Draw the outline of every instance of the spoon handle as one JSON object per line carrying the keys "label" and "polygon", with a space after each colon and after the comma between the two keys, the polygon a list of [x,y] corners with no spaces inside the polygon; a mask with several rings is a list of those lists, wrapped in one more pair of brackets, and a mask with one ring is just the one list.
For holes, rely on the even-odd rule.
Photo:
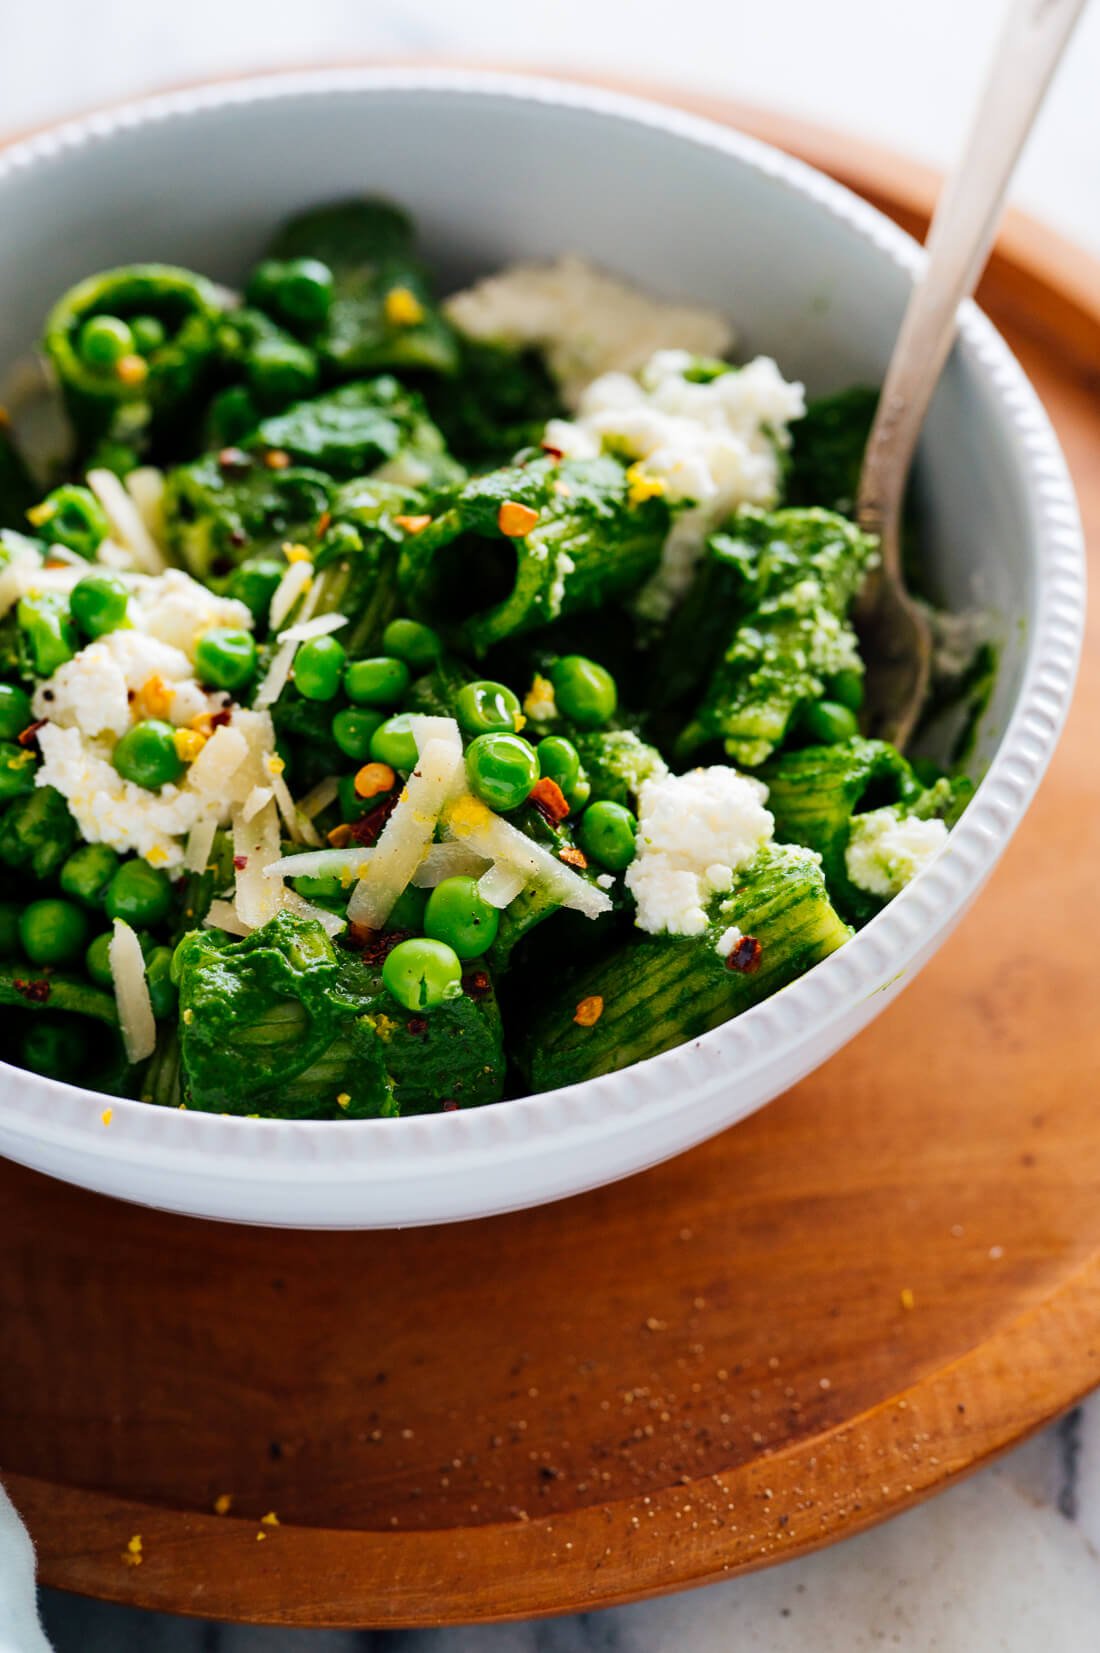
{"label": "spoon handle", "polygon": [[[941,191],[927,239],[925,269],[911,294],[894,349],[866,449],[859,488],[858,515],[862,527],[882,535],[884,564],[898,562],[898,535],[888,531],[898,520],[910,465],[931,398],[955,337],[958,305],[973,292],[992,248],[1012,172],[1052,77],[1087,0],[1013,0],[961,157]],[[887,575],[897,575],[898,567],[885,566]]]}

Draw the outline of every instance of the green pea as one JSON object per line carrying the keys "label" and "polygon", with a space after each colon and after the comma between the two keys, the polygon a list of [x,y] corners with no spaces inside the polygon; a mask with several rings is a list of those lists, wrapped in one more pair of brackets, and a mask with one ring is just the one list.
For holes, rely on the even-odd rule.
{"label": "green pea", "polygon": [[827,698],[857,713],[861,709],[864,699],[864,677],[862,672],[854,669],[846,669],[835,674],[829,681]]}
{"label": "green pea", "polygon": [[606,724],[614,714],[617,706],[617,688],[613,677],[603,666],[581,655],[568,655],[558,659],[549,671],[559,712],[583,728],[594,728]]}
{"label": "green pea", "polygon": [[84,322],[78,336],[77,349],[81,359],[87,366],[97,370],[112,370],[121,359],[135,352],[135,338],[131,327],[119,317],[108,315],[95,315]]}
{"label": "green pea", "polygon": [[269,557],[255,557],[247,560],[234,570],[226,583],[226,595],[245,603],[257,624],[266,624],[272,597],[286,572],[286,564]]}
{"label": "green pea", "polygon": [[316,389],[318,378],[318,364],[314,353],[292,339],[259,339],[252,348],[246,366],[250,388],[262,401],[279,403],[308,397]]}
{"label": "green pea", "polygon": [[147,956],[145,972],[147,985],[154,1015],[157,1020],[163,1020],[175,1013],[178,997],[177,988],[171,977],[173,951],[171,947],[161,945],[153,947]]}
{"label": "green pea", "polygon": [[525,740],[517,734],[494,733],[477,736],[470,744],[465,755],[467,775],[471,791],[493,810],[505,812],[518,808],[526,799],[539,776],[539,761],[537,751]]}
{"label": "green pea", "polygon": [[382,638],[382,645],[386,652],[403,660],[414,670],[420,671],[430,669],[439,659],[443,650],[442,641],[437,632],[430,627],[408,618],[401,617],[393,620],[386,626]]}
{"label": "green pea", "polygon": [[812,742],[828,745],[842,743],[858,735],[858,722],[853,711],[838,702],[823,700],[807,706],[803,712],[801,721],[803,730]]}
{"label": "green pea", "polygon": [[0,958],[9,958],[17,954],[19,949],[19,927],[20,909],[17,903],[3,900],[0,904]]}
{"label": "green pea", "polygon": [[30,659],[33,672],[38,678],[47,678],[76,655],[78,643],[66,600],[57,592],[42,592],[37,595],[21,597],[17,609],[17,623]]}
{"label": "green pea", "polygon": [[97,638],[126,625],[129,599],[126,587],[118,577],[107,573],[85,575],[74,587],[70,596],[70,607],[74,621],[88,638]]}
{"label": "green pea", "polygon": [[103,932],[92,940],[85,952],[85,967],[89,976],[95,985],[109,990],[113,989],[113,976],[110,964],[110,947],[112,939],[112,932]]}
{"label": "green pea", "polygon": [[298,690],[305,698],[315,701],[327,701],[333,699],[339,690],[346,661],[346,652],[342,644],[332,635],[324,635],[310,639],[301,645],[296,654],[293,677]]}
{"label": "green pea", "polygon": [[257,648],[251,633],[242,629],[226,627],[214,627],[203,634],[195,648],[195,665],[197,675],[202,683],[216,689],[235,691],[243,687],[255,674],[257,663]]}
{"label": "green pea", "polygon": [[175,784],[182,776],[185,766],[176,749],[175,739],[176,731],[171,724],[159,719],[148,719],[137,723],[118,740],[111,758],[115,769],[123,778],[151,791],[156,791],[168,784]]}
{"label": "green pea", "polygon": [[44,898],[30,903],[20,915],[19,926],[20,941],[27,958],[37,965],[63,965],[82,955],[87,942],[88,920],[82,909],[71,902],[55,898]]}
{"label": "green pea", "polygon": [[0,742],[0,802],[13,798],[27,795],[35,790],[35,774],[37,767],[37,758],[34,751],[12,742]]}
{"label": "green pea", "polygon": [[479,893],[476,880],[468,876],[456,876],[444,880],[432,891],[428,899],[423,920],[425,934],[431,939],[445,943],[462,959],[476,958],[484,954],[496,939],[500,920],[499,910],[488,903]]}
{"label": "green pea", "polygon": [[336,874],[315,876],[299,876],[292,879],[292,884],[295,892],[307,901],[334,901],[342,898],[346,899],[349,892]]}
{"label": "green pea", "polygon": [[148,355],[162,346],[167,336],[165,327],[158,317],[144,314],[133,317],[130,322],[134,348],[143,355]]}
{"label": "green pea", "polygon": [[104,844],[86,844],[74,851],[61,866],[59,881],[63,893],[91,907],[102,907],[108,886],[120,866],[120,858],[114,850]]}
{"label": "green pea", "polygon": [[574,744],[563,736],[548,736],[540,741],[537,749],[541,775],[553,779],[567,799],[571,799],[573,792],[581,778],[580,756]]}
{"label": "green pea", "polygon": [[409,773],[416,767],[418,748],[410,727],[409,714],[398,714],[382,723],[372,736],[370,746],[370,757],[377,762],[387,763],[396,770]]}
{"label": "green pea", "polygon": [[572,812],[583,810],[591,797],[591,784],[587,776],[582,773],[567,798]]}
{"label": "green pea", "polygon": [[332,738],[346,756],[358,762],[369,758],[373,736],[384,720],[382,712],[351,707],[342,709],[334,715],[331,725]]}
{"label": "green pea", "polygon": [[20,1061],[22,1066],[43,1076],[67,1081],[76,1075],[83,1056],[83,1043],[72,1023],[36,1014],[23,1031],[20,1043]]}
{"label": "green pea", "polygon": [[53,542],[62,545],[89,560],[93,560],[101,544],[110,534],[110,522],[102,506],[90,489],[76,484],[65,484],[53,490],[39,505],[27,513],[32,525]]}
{"label": "green pea", "polygon": [[451,947],[439,941],[428,938],[413,938],[399,943],[388,955],[383,965],[382,976],[385,988],[408,1011],[421,1012],[432,1010],[461,992],[462,965],[459,958]]}
{"label": "green pea", "polygon": [[393,657],[382,656],[356,660],[347,665],[344,675],[344,688],[349,699],[358,705],[389,707],[398,705],[409,686],[411,672],[403,660]]}
{"label": "green pea", "polygon": [[0,683],[0,739],[13,740],[29,726],[33,717],[30,699],[23,689],[15,685]]}
{"label": "green pea", "polygon": [[634,860],[637,819],[624,805],[610,800],[601,800],[589,805],[582,816],[578,832],[578,839],[584,853],[611,871],[622,871]]}
{"label": "green pea", "polygon": [[455,714],[460,727],[467,733],[474,736],[486,733],[514,733],[522,724],[521,706],[517,696],[503,684],[487,680],[479,680],[463,685],[455,698]]}
{"label": "green pea", "polygon": [[409,884],[398,898],[391,910],[386,923],[387,929],[416,933],[422,932],[424,927],[424,918],[428,897],[428,891]]}
{"label": "green pea", "polygon": [[172,888],[169,879],[163,870],[151,866],[144,860],[135,858],[122,864],[110,882],[106,893],[105,906],[108,918],[121,918],[132,926],[151,926],[157,924],[168,915],[172,902]]}
{"label": "green pea", "polygon": [[265,260],[256,269],[248,285],[247,294],[250,301],[272,312],[285,321],[312,328],[321,326],[327,318],[333,297],[334,281],[332,269],[319,259],[304,257],[285,260]]}

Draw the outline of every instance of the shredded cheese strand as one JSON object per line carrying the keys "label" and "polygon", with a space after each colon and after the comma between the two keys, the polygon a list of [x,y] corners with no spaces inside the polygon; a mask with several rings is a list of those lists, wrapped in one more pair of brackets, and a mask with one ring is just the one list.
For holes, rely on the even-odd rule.
{"label": "shredded cheese strand", "polygon": [[167,565],[164,557],[141,517],[137,507],[119,478],[108,469],[94,468],[87,472],[87,484],[101,505],[109,521],[114,538],[129,551],[136,567],[143,572],[157,574],[164,572]]}
{"label": "shredded cheese strand", "polygon": [[108,958],[112,977],[121,1033],[128,1061],[132,1063],[143,1061],[153,1053],[156,1043],[156,1026],[145,971],[145,965],[140,943],[135,931],[123,920],[116,917],[108,950]]}

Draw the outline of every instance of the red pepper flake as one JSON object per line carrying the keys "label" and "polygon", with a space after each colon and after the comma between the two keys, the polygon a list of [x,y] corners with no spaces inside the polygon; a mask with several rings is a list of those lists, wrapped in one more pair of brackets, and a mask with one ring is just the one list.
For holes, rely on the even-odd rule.
{"label": "red pepper flake", "polygon": [[565,455],[564,451],[558,447],[544,441],[540,444],[543,452],[556,461],[560,461],[564,459]]}
{"label": "red pepper flake", "polygon": [[751,973],[759,967],[762,951],[761,943],[757,938],[750,936],[743,936],[732,949],[726,960],[726,968],[744,973]]}
{"label": "red pepper flake", "polygon": [[211,729],[228,725],[232,719],[232,710],[230,706],[223,706],[222,708],[210,715],[210,723]]}
{"label": "red pepper flake", "polygon": [[315,526],[315,532],[317,536],[323,535],[331,525],[332,519],[332,514],[330,510],[326,509],[320,515]]}
{"label": "red pepper flake", "polygon": [[580,849],[572,846],[566,846],[558,851],[558,858],[567,865],[582,871],[587,869],[588,863],[586,856]]}
{"label": "red pepper flake", "polygon": [[402,941],[408,938],[408,932],[399,930],[381,931],[353,923],[348,928],[348,940],[353,947],[360,952],[363,964],[367,967],[380,967],[393,949]]}
{"label": "red pepper flake", "polygon": [[32,723],[17,736],[18,745],[26,749],[37,749],[38,745],[37,737],[39,730],[45,726],[47,719],[41,719]]}
{"label": "red pepper flake", "polygon": [[361,847],[370,847],[376,843],[399,800],[399,796],[395,791],[366,814],[355,821],[348,824],[350,841]]}
{"label": "red pepper flake", "polygon": [[414,536],[420,533],[429,526],[432,520],[431,516],[426,514],[399,514],[393,518],[395,525],[407,534]]}
{"label": "red pepper flake", "polygon": [[248,856],[238,854],[233,856],[233,865],[236,870],[244,870],[248,864]]}
{"label": "red pepper flake", "polygon": [[576,1025],[585,1028],[593,1027],[601,1018],[604,1008],[604,1001],[601,995],[592,995],[584,998],[577,1004],[573,1019]]}
{"label": "red pepper flake", "polygon": [[48,979],[42,978],[31,980],[16,977],[13,981],[14,990],[30,1003],[41,1004],[47,1002],[51,993],[51,985]]}
{"label": "red pepper flake", "polygon": [[412,1017],[406,1025],[409,1034],[415,1036],[422,1036],[427,1033],[429,1024],[426,1018],[420,1017]]}
{"label": "red pepper flake", "polygon": [[477,999],[485,996],[490,991],[490,979],[488,973],[483,970],[475,970],[464,975],[462,979],[462,989],[470,998]]}
{"label": "red pepper flake", "polygon": [[450,1112],[459,1110],[459,1103],[452,1099],[447,1099],[442,1102],[441,1107],[441,1111]]}
{"label": "red pepper flake", "polygon": [[247,471],[250,467],[251,461],[249,456],[244,450],[234,446],[228,446],[219,451],[217,461],[220,469],[229,472],[238,472]]}
{"label": "red pepper flake", "polygon": [[[236,548],[241,548],[248,544],[248,534],[240,527],[231,529],[228,536],[230,544]],[[223,559],[219,563],[215,571],[220,574],[227,574],[231,569],[232,565]]]}
{"label": "red pepper flake", "polygon": [[569,815],[569,806],[558,784],[551,777],[542,777],[535,784],[528,796],[528,801],[550,826],[556,826]]}
{"label": "red pepper flake", "polygon": [[264,453],[264,464],[268,469],[277,471],[289,468],[291,461],[290,456],[285,450],[277,449],[270,449]]}

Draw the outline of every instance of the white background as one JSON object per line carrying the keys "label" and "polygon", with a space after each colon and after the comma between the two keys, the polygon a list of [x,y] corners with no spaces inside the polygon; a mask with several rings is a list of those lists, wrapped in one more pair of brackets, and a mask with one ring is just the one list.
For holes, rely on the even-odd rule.
{"label": "white background", "polygon": [[[289,0],[0,0],[0,133],[14,132],[134,92],[242,70],[397,57],[458,56],[514,66],[585,68],[726,94],[845,128],[942,166],[959,143],[1006,0]],[[1017,201],[1100,253],[1100,0],[1086,14],[1020,169]]]}

